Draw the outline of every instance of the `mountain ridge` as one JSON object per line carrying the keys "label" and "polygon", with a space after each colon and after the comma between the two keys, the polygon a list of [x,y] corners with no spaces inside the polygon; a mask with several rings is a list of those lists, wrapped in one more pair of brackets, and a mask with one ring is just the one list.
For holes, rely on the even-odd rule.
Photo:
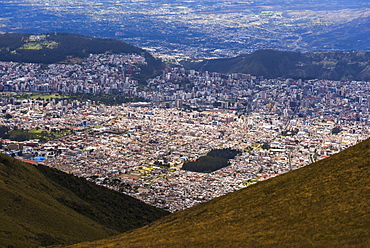
{"label": "mountain ridge", "polygon": [[267,50],[259,50],[251,54],[244,54],[236,57],[224,59],[210,59],[197,62],[186,61],[182,63],[186,69],[192,69],[206,71],[226,73],[239,73],[250,74],[254,76],[262,76],[266,78],[276,78],[280,77],[284,78],[303,79],[349,80],[370,80],[370,51],[338,52],[327,52],[305,53],[287,51]]}

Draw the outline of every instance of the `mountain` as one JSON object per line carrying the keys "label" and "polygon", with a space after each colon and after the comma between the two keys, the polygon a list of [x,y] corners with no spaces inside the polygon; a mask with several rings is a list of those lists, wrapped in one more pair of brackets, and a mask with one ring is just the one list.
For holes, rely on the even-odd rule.
{"label": "mountain", "polygon": [[354,50],[358,51],[365,50],[369,49],[370,45],[370,40],[367,38],[370,37],[370,16],[353,19],[351,22],[336,25],[332,25],[328,30],[321,32],[308,34],[303,36],[303,42],[311,44],[312,50],[316,51],[324,48],[329,49],[334,49],[344,51]]}
{"label": "mountain", "polygon": [[93,242],[77,244],[68,247],[216,247],[370,247],[370,149],[370,138],[335,155],[307,166],[258,183],[241,190],[223,196],[183,211],[178,212],[165,217],[144,227],[105,239]]}
{"label": "mountain", "polygon": [[223,59],[217,59],[205,60],[201,62],[184,62],[185,69],[193,69],[207,71],[227,73],[244,73],[259,76],[263,76],[267,78],[277,78],[279,77],[288,78],[340,80],[370,80],[370,52],[366,51],[348,52],[333,52],[305,53],[284,51],[268,50],[259,50],[251,54],[241,55],[233,58]]}
{"label": "mountain", "polygon": [[122,41],[114,39],[110,39],[94,38],[75,34],[65,33],[50,33],[33,35],[25,33],[6,33],[0,35],[0,61],[9,61],[50,64],[53,63],[74,63],[79,62],[86,58],[91,54],[102,54],[106,53],[117,54],[130,54],[134,53],[143,55],[146,59],[147,65],[142,68],[141,75],[144,78],[158,74],[162,70],[163,66],[162,62],[156,59],[143,49],[130,45]]}
{"label": "mountain", "polygon": [[60,171],[40,165],[36,166],[21,162],[7,155],[0,154],[0,247],[35,247],[59,244],[66,244],[97,239],[139,227],[168,214],[166,211],[147,205],[140,201],[128,196],[91,183],[82,178],[78,178]]}

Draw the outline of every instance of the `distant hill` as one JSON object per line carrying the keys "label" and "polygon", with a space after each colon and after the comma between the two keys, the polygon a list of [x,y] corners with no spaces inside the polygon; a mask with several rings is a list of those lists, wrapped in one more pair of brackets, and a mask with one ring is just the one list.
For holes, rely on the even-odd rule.
{"label": "distant hill", "polygon": [[229,73],[241,73],[250,74],[256,76],[263,76],[267,78],[277,78],[279,77],[288,78],[340,80],[370,80],[370,52],[332,52],[310,53],[304,53],[283,51],[267,50],[260,50],[251,54],[247,54],[232,58],[224,59],[219,59],[205,60],[201,62],[184,62],[185,68],[206,71]]}
{"label": "distant hill", "polygon": [[80,61],[92,54],[102,54],[106,53],[119,54],[125,54],[134,53],[143,55],[146,59],[148,65],[142,68],[142,77],[147,77],[155,75],[161,71],[163,67],[162,61],[156,59],[143,49],[130,45],[122,41],[114,39],[110,39],[94,38],[75,34],[65,33],[51,33],[34,35],[25,33],[6,33],[0,35],[0,61],[9,61],[50,64],[53,63],[75,63]]}
{"label": "distant hill", "polygon": [[315,33],[315,32],[303,35],[303,41],[311,45],[313,51],[321,50],[324,48],[328,49],[331,48],[336,50],[340,50],[344,51],[353,50],[359,51],[364,50],[368,50],[370,46],[370,16],[365,16],[354,19],[353,21],[332,26],[329,29],[322,32]]}
{"label": "distant hill", "polygon": [[102,240],[74,245],[69,247],[217,247],[370,247],[370,140],[366,140],[344,151],[318,162],[265,181],[259,182],[246,188],[215,199],[203,204],[170,215],[144,227]]}
{"label": "distant hill", "polygon": [[65,244],[97,239],[145,225],[169,213],[163,210],[147,205],[136,199],[94,184],[83,179],[41,165],[35,166],[21,162],[7,155],[0,154],[0,247],[35,247],[59,244]]}

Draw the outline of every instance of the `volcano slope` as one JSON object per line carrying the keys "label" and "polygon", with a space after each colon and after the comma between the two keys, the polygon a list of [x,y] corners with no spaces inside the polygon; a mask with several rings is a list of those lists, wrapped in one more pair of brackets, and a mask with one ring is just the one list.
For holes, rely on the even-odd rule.
{"label": "volcano slope", "polygon": [[7,155],[0,153],[0,247],[34,247],[81,242],[105,237],[145,225],[170,213],[148,205],[131,197],[94,184],[85,180],[42,165],[35,166],[30,164],[21,162]]}
{"label": "volcano slope", "polygon": [[366,140],[335,155],[302,168],[250,186],[242,190],[228,194],[203,204],[172,214],[141,228],[94,242],[76,244],[69,247],[370,247],[370,140]]}

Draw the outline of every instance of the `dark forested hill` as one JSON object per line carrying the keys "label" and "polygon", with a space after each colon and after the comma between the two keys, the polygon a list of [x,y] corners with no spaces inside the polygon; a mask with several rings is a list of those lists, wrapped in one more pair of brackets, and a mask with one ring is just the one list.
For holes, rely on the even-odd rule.
{"label": "dark forested hill", "polygon": [[194,69],[206,71],[230,73],[244,73],[256,76],[263,76],[267,78],[275,78],[279,77],[290,78],[313,79],[344,80],[370,80],[370,52],[332,52],[310,53],[304,53],[283,51],[265,50],[260,50],[251,54],[247,54],[232,58],[224,59],[205,60],[201,62],[191,63],[193,62],[184,62],[185,69]]}
{"label": "dark forested hill", "polygon": [[370,152],[370,140],[366,140],[335,155],[307,166],[265,181],[259,182],[244,189],[226,195],[189,209],[172,214],[147,226],[106,239],[83,244],[78,244],[71,247],[222,247],[370,247]]}
{"label": "dark forested hill", "polygon": [[101,54],[105,53],[120,54],[127,54],[134,53],[143,55],[146,59],[148,65],[142,68],[142,76],[145,77],[156,75],[162,69],[163,65],[161,61],[156,59],[147,52],[140,48],[128,44],[122,41],[114,39],[109,39],[95,38],[67,33],[51,33],[39,35],[35,35],[22,33],[7,33],[0,35],[0,61],[6,61],[25,62],[50,64],[51,63],[72,63],[80,61],[92,54]]}
{"label": "dark forested hill", "polygon": [[145,225],[169,213],[145,204],[139,200],[94,184],[83,179],[41,165],[35,166],[21,162],[7,155],[0,154],[0,247],[34,247],[58,244],[65,244],[83,241],[92,240],[125,231]]}

